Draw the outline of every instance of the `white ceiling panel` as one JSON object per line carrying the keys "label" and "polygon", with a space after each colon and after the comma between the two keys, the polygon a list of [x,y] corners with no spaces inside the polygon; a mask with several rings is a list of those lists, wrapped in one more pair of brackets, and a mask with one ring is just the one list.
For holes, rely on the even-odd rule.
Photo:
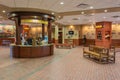
{"label": "white ceiling panel", "polygon": [[[11,7],[16,7],[14,6],[19,7],[25,7],[25,8],[27,7],[32,8],[45,9],[54,11],[59,12],[66,12],[70,11],[83,10],[82,8],[77,8],[76,6],[82,3],[87,4],[94,7],[94,9],[104,8],[115,7],[120,7],[120,0],[0,0],[0,4],[1,4]],[[60,2],[64,2],[64,5],[60,5]],[[86,8],[84,10],[88,9],[90,8]]]}
{"label": "white ceiling panel", "polygon": [[29,0],[28,5],[29,8],[39,8],[37,9],[42,8],[41,5],[43,4],[43,0]]}
{"label": "white ceiling panel", "polygon": [[[68,16],[64,16],[63,19],[59,20],[58,20],[55,22],[61,23],[66,25],[70,25],[71,23],[71,25],[82,24],[95,23],[95,22],[106,21],[116,22],[120,22],[120,17],[116,18],[113,18],[113,16],[120,16],[120,12],[113,12],[109,13],[100,13],[96,14],[93,16],[80,15]],[[75,18],[80,18],[77,20],[72,20]]]}
{"label": "white ceiling panel", "polygon": [[[50,10],[58,12],[61,12],[68,7],[69,7],[70,7],[74,1],[75,0],[58,0],[50,9]],[[62,4],[61,6],[60,2],[64,2],[63,6]],[[69,5],[70,5],[70,6],[69,6]]]}
{"label": "white ceiling panel", "polygon": [[14,0],[0,0],[0,4],[10,7],[15,7],[15,5]]}
{"label": "white ceiling panel", "polygon": [[[59,13],[60,12],[78,11],[85,10],[90,10],[90,8],[89,7],[85,8],[77,7],[76,6],[80,4],[89,4],[87,5],[95,7],[93,9],[109,8],[114,7],[119,7],[120,9],[120,0],[0,0],[0,4],[11,7],[15,7],[16,9],[16,7],[27,8],[35,8],[40,9],[51,10]],[[119,15],[120,17],[120,11],[118,12],[111,12],[110,14],[108,10],[108,13],[100,13],[96,14],[93,16],[78,15],[64,16],[63,19],[59,20],[57,20],[58,23],[67,24],[83,24],[91,22],[106,21],[115,21],[120,22],[120,20],[115,18],[113,18],[110,16]],[[80,20],[73,20],[73,18],[77,18],[80,17]],[[60,2],[64,2],[64,5],[61,5]],[[102,18],[105,17],[107,18]]]}
{"label": "white ceiling panel", "polygon": [[15,0],[15,6],[18,7],[25,7],[26,8],[28,4],[29,0]]}
{"label": "white ceiling panel", "polygon": [[43,0],[41,5],[40,6],[44,9],[50,10],[52,6],[53,7],[55,7],[53,6],[61,0]]}
{"label": "white ceiling panel", "polygon": [[[58,12],[62,12],[73,11],[84,10],[91,9],[89,8],[84,8],[86,9],[82,8],[77,8],[76,6],[82,3],[87,4],[94,7],[94,9],[106,8],[113,7],[120,7],[119,3],[120,5],[120,0],[69,0],[70,1],[66,3],[63,5],[65,6],[60,9],[58,11],[56,7],[52,9]],[[67,0],[63,0],[66,1],[67,1]],[[58,6],[59,8],[59,5]]]}

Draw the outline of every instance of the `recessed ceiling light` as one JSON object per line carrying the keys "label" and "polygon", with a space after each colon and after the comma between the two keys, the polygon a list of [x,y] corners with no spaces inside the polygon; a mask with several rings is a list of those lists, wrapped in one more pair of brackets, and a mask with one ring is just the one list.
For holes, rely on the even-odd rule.
{"label": "recessed ceiling light", "polygon": [[102,17],[105,19],[107,17]]}
{"label": "recessed ceiling light", "polygon": [[14,20],[14,18],[10,18],[13,20]]}
{"label": "recessed ceiling light", "polygon": [[54,19],[54,17],[51,17],[51,19]]}
{"label": "recessed ceiling light", "polygon": [[50,14],[54,15],[56,13],[53,12]]}
{"label": "recessed ceiling light", "polygon": [[37,18],[37,16],[34,16],[34,18]]}
{"label": "recessed ceiling light", "polygon": [[16,16],[17,15],[13,13],[12,16]]}
{"label": "recessed ceiling light", "polygon": [[4,10],[1,12],[5,13],[7,11]]}
{"label": "recessed ceiling light", "polygon": [[84,12],[81,12],[81,14],[84,14]]}
{"label": "recessed ceiling light", "polygon": [[45,19],[46,18],[50,17],[48,15],[44,15]]}
{"label": "recessed ceiling light", "polygon": [[65,4],[63,3],[65,2],[60,2],[61,5]]}
{"label": "recessed ceiling light", "polygon": [[90,9],[93,9],[95,7],[91,6],[90,5]]}
{"label": "recessed ceiling light", "polygon": [[61,18],[61,16],[57,16],[60,18]]}
{"label": "recessed ceiling light", "polygon": [[104,10],[104,12],[108,12],[108,10]]}

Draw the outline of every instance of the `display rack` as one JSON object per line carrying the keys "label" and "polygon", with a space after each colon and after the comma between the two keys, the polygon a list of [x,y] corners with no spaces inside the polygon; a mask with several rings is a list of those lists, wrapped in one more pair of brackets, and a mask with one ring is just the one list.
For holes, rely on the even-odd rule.
{"label": "display rack", "polygon": [[105,21],[101,22],[97,22],[96,25],[96,34],[95,45],[104,47],[109,48],[110,48],[111,44],[111,24],[113,23],[110,22]]}

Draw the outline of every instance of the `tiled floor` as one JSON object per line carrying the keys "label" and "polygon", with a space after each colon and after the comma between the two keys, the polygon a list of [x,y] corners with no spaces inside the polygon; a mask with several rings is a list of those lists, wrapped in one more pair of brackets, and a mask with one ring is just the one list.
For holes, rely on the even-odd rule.
{"label": "tiled floor", "polygon": [[116,63],[114,64],[98,64],[83,57],[82,54],[82,47],[78,47],[71,49],[55,49],[55,54],[52,56],[40,58],[26,59],[19,59],[11,58],[9,53],[10,53],[9,47],[0,47],[0,80],[120,80],[120,54],[118,51],[116,54]]}

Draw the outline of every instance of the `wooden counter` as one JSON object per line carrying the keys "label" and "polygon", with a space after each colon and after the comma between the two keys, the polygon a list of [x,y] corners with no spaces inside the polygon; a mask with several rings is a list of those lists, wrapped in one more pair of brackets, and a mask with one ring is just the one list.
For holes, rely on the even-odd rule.
{"label": "wooden counter", "polygon": [[15,58],[34,58],[48,56],[53,55],[53,51],[54,53],[53,49],[54,49],[52,44],[48,44],[46,45],[35,46],[29,45],[11,45],[10,48],[10,54]]}

